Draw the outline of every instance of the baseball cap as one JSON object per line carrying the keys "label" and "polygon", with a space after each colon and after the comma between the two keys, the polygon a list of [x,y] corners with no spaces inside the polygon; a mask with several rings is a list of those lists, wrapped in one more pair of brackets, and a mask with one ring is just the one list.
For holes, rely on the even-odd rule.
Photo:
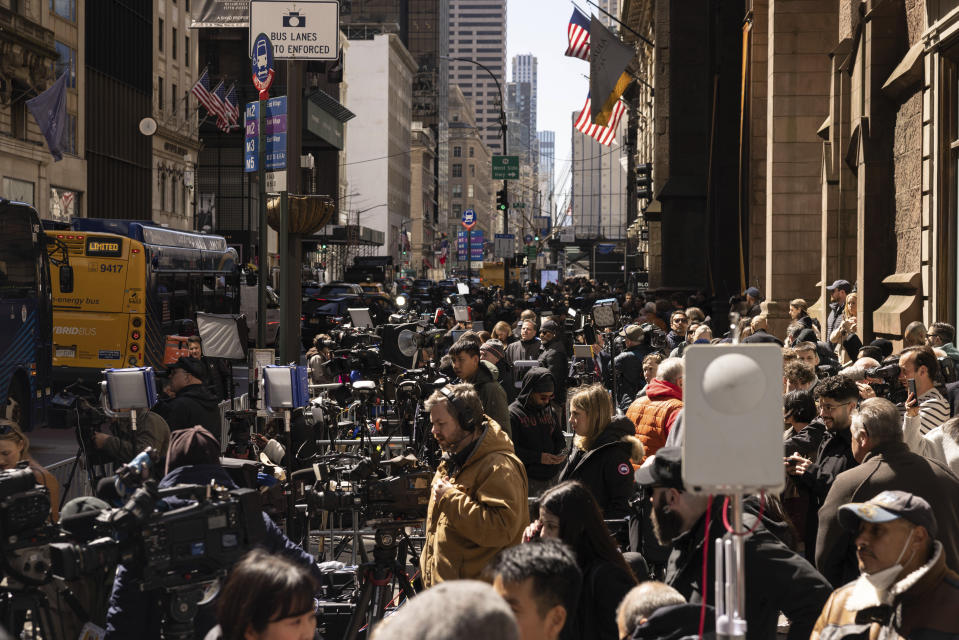
{"label": "baseball cap", "polygon": [[480,351],[492,353],[499,361],[506,357],[505,349],[503,344],[500,340],[494,339],[489,339],[480,346]]}
{"label": "baseball cap", "polygon": [[849,503],[839,507],[839,521],[844,528],[854,531],[858,530],[861,521],[876,523],[888,522],[898,518],[902,518],[914,524],[923,526],[932,538],[936,538],[937,526],[935,516],[929,503],[924,499],[908,492],[892,490],[882,492],[865,502],[859,503]]}
{"label": "baseball cap", "polygon": [[848,293],[852,291],[852,287],[849,281],[842,279],[838,279],[825,288],[829,291],[832,291],[838,288],[843,290]]}
{"label": "baseball cap", "polygon": [[203,365],[198,359],[186,356],[182,356],[175,362],[167,365],[168,372],[172,374],[173,370],[178,368],[183,369],[188,373],[199,379],[203,379],[205,373]]}
{"label": "baseball cap", "polygon": [[644,332],[641,326],[636,324],[629,324],[622,330],[621,334],[630,340],[636,342],[642,341],[644,337]]}
{"label": "baseball cap", "polygon": [[555,321],[551,320],[545,320],[542,324],[540,330],[555,333],[553,334],[559,333],[559,325]]}
{"label": "baseball cap", "polygon": [[748,295],[752,297],[757,299],[761,297],[761,294],[758,288],[754,287],[750,287],[745,290],[744,295]]}
{"label": "baseball cap", "polygon": [[647,458],[641,467],[635,472],[634,476],[636,483],[645,486],[656,486],[684,490],[682,479],[682,451],[680,447],[666,447],[658,450],[656,454]]}

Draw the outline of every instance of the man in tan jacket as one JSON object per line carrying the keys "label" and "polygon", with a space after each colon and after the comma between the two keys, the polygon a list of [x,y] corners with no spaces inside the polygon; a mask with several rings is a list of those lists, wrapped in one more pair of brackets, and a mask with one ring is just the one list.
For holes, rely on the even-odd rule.
{"label": "man in tan jacket", "polygon": [[426,538],[420,561],[424,586],[429,587],[445,580],[478,578],[491,558],[502,549],[520,543],[529,519],[527,502],[528,484],[525,468],[514,452],[512,441],[498,424],[483,413],[482,402],[471,384],[465,383],[445,387],[433,393],[424,405],[430,413],[432,432],[444,454],[433,480],[426,524]]}

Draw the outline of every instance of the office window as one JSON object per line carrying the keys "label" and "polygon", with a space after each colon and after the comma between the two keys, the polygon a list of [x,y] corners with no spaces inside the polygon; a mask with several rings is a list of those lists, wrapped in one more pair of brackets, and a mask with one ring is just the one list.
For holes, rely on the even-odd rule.
{"label": "office window", "polygon": [[56,76],[58,77],[63,73],[69,73],[66,83],[68,88],[76,88],[76,53],[74,49],[59,41],[55,41],[55,46],[58,56],[55,67]]}
{"label": "office window", "polygon": [[470,164],[469,167],[470,177],[475,177],[475,166],[474,164]]}
{"label": "office window", "polygon": [[162,77],[158,77],[157,92],[157,104],[159,109],[162,110],[164,107],[164,98],[163,87],[164,81]]}
{"label": "office window", "polygon": [[176,102],[178,98],[178,88],[176,84],[171,84],[171,100],[172,98],[171,110],[174,116],[176,111],[177,104]]}
{"label": "office window", "polygon": [[184,54],[184,61],[189,63],[190,57],[190,37],[185,35]]}
{"label": "office window", "polygon": [[167,181],[166,173],[161,171],[160,176],[160,186],[159,191],[160,199],[159,208],[162,212],[166,210]]}
{"label": "office window", "polygon": [[158,50],[162,52],[164,49],[164,21],[161,17],[158,21]]}
{"label": "office window", "polygon": [[471,200],[474,196],[474,185],[470,184],[467,188],[467,197]]}
{"label": "office window", "polygon": [[462,184],[452,184],[451,187],[451,197],[456,198],[462,198]]}
{"label": "office window", "polygon": [[50,0],[50,9],[58,16],[72,22],[76,22],[76,0]]}
{"label": "office window", "polygon": [[454,146],[453,149],[453,157],[461,157],[462,153],[462,148],[459,146]]}
{"label": "office window", "polygon": [[77,155],[76,145],[77,125],[77,119],[76,115],[67,113],[66,116],[66,123],[61,141],[61,152]]}
{"label": "office window", "polygon": [[471,146],[469,148],[469,156],[470,158],[474,157],[475,153],[475,148]]}
{"label": "office window", "polygon": [[462,177],[463,173],[462,172],[462,164],[454,163],[451,169],[451,177]]}
{"label": "office window", "polygon": [[171,47],[172,45],[171,54],[173,59],[176,60],[177,56],[177,51],[178,33],[175,27],[172,30]]}

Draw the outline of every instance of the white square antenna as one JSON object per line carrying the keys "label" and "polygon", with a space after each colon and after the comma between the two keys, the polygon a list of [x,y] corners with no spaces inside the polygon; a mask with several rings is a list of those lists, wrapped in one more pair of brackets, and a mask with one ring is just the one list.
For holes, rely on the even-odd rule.
{"label": "white square antenna", "polygon": [[762,490],[782,490],[785,478],[783,461],[782,422],[783,417],[782,382],[782,348],[774,344],[751,345],[693,345],[685,350],[683,433],[683,482],[687,490],[697,493],[744,493]]}

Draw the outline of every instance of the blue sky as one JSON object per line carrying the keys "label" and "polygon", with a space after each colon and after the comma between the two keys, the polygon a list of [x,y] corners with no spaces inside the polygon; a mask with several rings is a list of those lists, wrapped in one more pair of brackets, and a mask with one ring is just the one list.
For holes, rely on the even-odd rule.
{"label": "blue sky", "polygon": [[[571,152],[570,113],[583,107],[588,90],[589,63],[582,60],[564,56],[567,45],[566,29],[574,5],[568,0],[507,0],[507,80],[511,81],[512,57],[518,54],[532,53],[538,61],[537,114],[537,130],[554,130],[556,135],[555,174],[557,181],[567,172]],[[578,5],[588,16],[591,6],[583,2]],[[562,204],[564,196],[558,195],[558,205]],[[564,190],[569,191],[567,182]],[[557,189],[564,188],[557,184]]]}

